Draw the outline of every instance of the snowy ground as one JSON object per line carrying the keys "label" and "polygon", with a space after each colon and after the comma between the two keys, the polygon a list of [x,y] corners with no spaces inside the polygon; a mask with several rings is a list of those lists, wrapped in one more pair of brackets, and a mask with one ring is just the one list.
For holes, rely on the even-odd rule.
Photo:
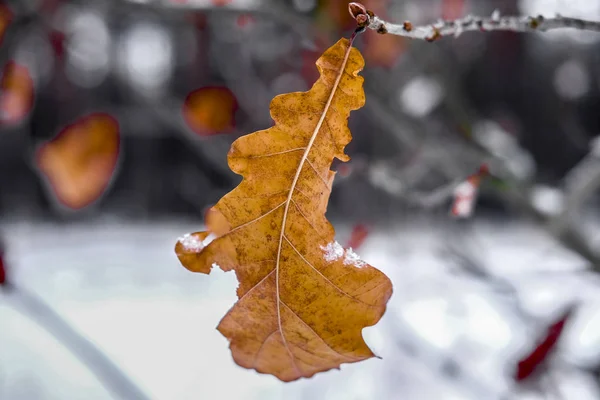
{"label": "snowy ground", "polygon": [[[517,297],[468,275],[453,273],[453,264],[439,251],[450,239],[446,228],[421,224],[372,233],[358,254],[391,277],[395,291],[386,314],[378,326],[363,330],[368,343],[382,359],[373,359],[285,385],[274,378],[237,367],[231,359],[227,342],[214,328],[235,300],[235,275],[215,271],[209,276],[190,273],[180,266],[172,249],[178,236],[199,229],[198,225],[178,223],[127,224],[106,221],[91,225],[69,225],[9,223],[1,227],[7,245],[8,261],[17,284],[44,299],[65,320],[97,346],[151,398],[163,400],[194,399],[342,399],[346,400],[379,399],[542,399],[543,395],[511,388],[511,361],[536,339],[533,334],[571,302],[578,299],[583,305],[568,329],[551,374],[551,381],[559,385],[564,399],[600,399],[600,393],[593,378],[575,366],[595,365],[600,359],[600,304],[599,279],[579,271],[585,264],[576,257],[560,251],[556,244],[531,226],[482,223],[472,229],[467,242],[489,270],[513,283],[519,293]],[[99,400],[114,398],[73,354],[14,305],[14,298],[0,293],[0,399],[14,400],[73,399]],[[348,230],[338,227],[341,243]]]}

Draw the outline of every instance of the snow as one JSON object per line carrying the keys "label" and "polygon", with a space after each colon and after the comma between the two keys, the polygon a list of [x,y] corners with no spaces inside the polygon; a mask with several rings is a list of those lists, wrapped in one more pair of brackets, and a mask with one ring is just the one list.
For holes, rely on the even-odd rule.
{"label": "snow", "polygon": [[336,261],[341,258],[344,254],[344,250],[342,246],[336,241],[328,243],[326,246],[320,246],[324,253],[324,259],[328,262]]}
{"label": "snow", "polygon": [[531,195],[532,203],[537,210],[545,214],[552,215],[558,215],[563,211],[565,199],[563,193],[558,189],[544,185],[536,185],[533,189]]}
{"label": "snow", "polygon": [[454,195],[458,197],[472,197],[476,194],[477,190],[477,189],[473,183],[467,180],[467,181],[462,182],[458,185],[457,186],[454,191]]}
{"label": "snow", "polygon": [[361,268],[367,265],[353,250],[354,249],[350,248],[346,250],[346,251],[343,263],[345,265],[353,265],[358,268]]}
{"label": "snow", "polygon": [[[577,364],[593,365],[600,357],[600,298],[597,281],[580,272],[583,262],[557,246],[553,239],[532,225],[474,221],[472,236],[465,237],[490,272],[511,282],[519,294],[515,296],[497,290],[483,281],[450,271],[449,260],[439,256],[440,245],[458,239],[441,225],[406,223],[385,230],[375,229],[361,249],[361,255],[391,278],[395,291],[379,324],[362,330],[366,341],[380,359],[342,365],[341,369],[285,384],[272,377],[238,367],[232,359],[228,341],[214,328],[236,300],[236,275],[217,268],[209,276],[191,273],[179,265],[172,244],[178,235],[196,228],[193,223],[108,223],[56,225],[41,223],[3,223],[1,227],[7,250],[7,261],[15,274],[15,282],[45,300],[75,328],[107,354],[152,399],[296,400],[387,399],[499,399],[512,389],[506,374],[511,361],[534,341],[541,322],[551,320],[553,311],[578,298],[586,305],[566,331],[560,355]],[[85,367],[50,335],[11,305],[11,297],[0,294],[0,398],[25,400],[78,398],[97,400],[114,399]],[[596,383],[585,384],[585,372],[559,361],[566,374],[552,376],[568,398],[583,400],[598,398]],[[321,247],[326,257],[344,262],[349,255],[338,242]],[[460,374],[452,378],[443,371],[449,359],[459,362]],[[525,320],[515,307],[516,298],[528,316]],[[334,222],[338,235],[351,230]]]}
{"label": "snow", "polygon": [[471,216],[474,208],[475,199],[478,191],[476,185],[469,180],[465,180],[467,181],[462,182],[455,188],[454,193],[455,200],[452,209],[452,214],[458,217],[467,217]]}
{"label": "snow", "polygon": [[211,233],[202,241],[192,234],[188,233],[178,238],[178,242],[181,243],[185,250],[192,252],[199,252],[216,238],[216,235]]}
{"label": "snow", "polygon": [[187,233],[179,238],[178,240],[186,251],[199,252],[205,247],[202,241],[196,237],[189,233]]}

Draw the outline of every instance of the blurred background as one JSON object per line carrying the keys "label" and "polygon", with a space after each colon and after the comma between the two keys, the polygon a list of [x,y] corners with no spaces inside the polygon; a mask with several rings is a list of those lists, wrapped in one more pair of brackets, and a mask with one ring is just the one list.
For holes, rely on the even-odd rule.
{"label": "blurred background", "polygon": [[[430,44],[367,31],[355,41],[365,58],[366,107],[352,113],[349,122],[354,138],[346,150],[353,160],[333,165],[338,172],[327,211],[340,243],[357,249],[362,258],[391,276],[395,293],[380,324],[362,331],[369,345],[383,359],[373,359],[288,384],[236,366],[216,325],[235,301],[236,276],[214,270],[210,277],[190,274],[179,263],[172,248],[180,235],[202,229],[204,212],[241,180],[227,168],[226,153],[236,137],[270,126],[269,102],[276,94],[307,90],[317,78],[315,59],[341,36],[349,37],[355,25],[347,10],[347,0],[7,0],[0,4],[0,263],[0,345],[0,399],[444,399],[600,399],[600,214],[600,34],[570,30],[541,33],[467,33]],[[365,5],[387,21],[421,24],[473,14],[568,16],[600,21],[600,0],[364,0]]]}

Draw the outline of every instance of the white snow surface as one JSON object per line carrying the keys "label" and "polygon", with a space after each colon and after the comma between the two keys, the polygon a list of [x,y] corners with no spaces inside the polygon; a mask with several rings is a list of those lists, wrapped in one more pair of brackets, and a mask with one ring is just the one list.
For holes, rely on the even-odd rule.
{"label": "white snow surface", "polygon": [[[532,226],[497,222],[476,224],[463,244],[475,252],[490,274],[500,276],[515,287],[517,296],[468,275],[454,273],[449,258],[439,254],[441,246],[460,237],[443,225],[405,223],[394,229],[373,230],[366,244],[360,250],[365,260],[388,275],[394,284],[394,294],[380,323],[362,330],[366,341],[377,357],[284,385],[275,378],[238,367],[232,359],[228,341],[214,328],[236,300],[236,275],[214,267],[210,275],[190,273],[180,265],[172,248],[178,235],[199,228],[185,223],[120,223],[115,221],[90,224],[57,225],[40,223],[3,223],[0,232],[6,241],[7,262],[17,284],[44,299],[78,331],[105,352],[153,400],[220,399],[229,400],[322,399],[333,400],[408,399],[502,399],[544,398],[513,387],[510,378],[516,357],[536,342],[536,333],[571,301],[580,301],[583,306],[568,326],[559,350],[561,361],[552,376],[552,382],[563,389],[563,398],[600,399],[597,383],[575,365],[592,365],[600,360],[600,295],[598,279],[579,273],[586,263],[560,248],[553,240]],[[52,399],[113,399],[86,367],[42,328],[12,307],[10,298],[0,293],[0,398],[25,400]],[[324,253],[339,259],[347,255],[336,241]],[[351,227],[334,224],[339,235],[349,234]],[[446,372],[454,362],[459,366],[453,377]]]}

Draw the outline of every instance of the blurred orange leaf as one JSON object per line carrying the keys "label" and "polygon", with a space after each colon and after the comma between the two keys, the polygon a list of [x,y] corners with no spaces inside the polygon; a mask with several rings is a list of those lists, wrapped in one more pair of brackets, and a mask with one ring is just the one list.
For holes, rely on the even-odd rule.
{"label": "blurred orange leaf", "polygon": [[237,108],[237,102],[233,93],[227,87],[204,87],[189,94],[186,99],[183,108],[183,114],[187,123],[192,130],[202,136],[230,132],[234,127],[234,119]]}
{"label": "blurred orange leaf", "polygon": [[20,122],[32,109],[34,97],[34,84],[27,67],[19,64],[13,61],[9,61],[5,66],[0,84],[1,93],[0,96],[0,120],[6,123],[12,124]]}
{"label": "blurred orange leaf", "polygon": [[94,113],[80,119],[68,126],[52,140],[41,146],[37,155],[37,164],[41,172],[47,179],[49,184],[60,203],[71,209],[80,209],[92,203],[104,192],[114,173],[116,167],[119,151],[119,129],[118,122],[109,115],[101,113]]}
{"label": "blurred orange leaf", "polygon": [[12,21],[13,17],[13,14],[9,8],[4,4],[0,4],[0,44],[1,44],[5,34]]}
{"label": "blurred orange leaf", "polygon": [[341,39],[316,61],[321,76],[309,91],[276,96],[271,103],[271,114],[276,126],[241,137],[233,143],[228,155],[229,167],[244,178],[242,182],[211,209],[206,219],[208,231],[184,235],[174,247],[182,264],[191,271],[209,273],[215,264],[225,271],[234,270],[239,282],[237,293],[239,300],[222,319],[217,328],[229,340],[233,358],[238,365],[273,375],[284,381],[289,381],[370,358],[373,354],[362,338],[362,329],[378,322],[392,293],[392,283],[383,273],[363,261],[350,249],[345,250],[334,239],[335,232],[325,215],[335,173],[330,168],[334,158],[348,162],[344,149],[352,137],[347,125],[348,114],[364,105],[363,78],[358,75],[364,65],[363,58],[347,39]]}

